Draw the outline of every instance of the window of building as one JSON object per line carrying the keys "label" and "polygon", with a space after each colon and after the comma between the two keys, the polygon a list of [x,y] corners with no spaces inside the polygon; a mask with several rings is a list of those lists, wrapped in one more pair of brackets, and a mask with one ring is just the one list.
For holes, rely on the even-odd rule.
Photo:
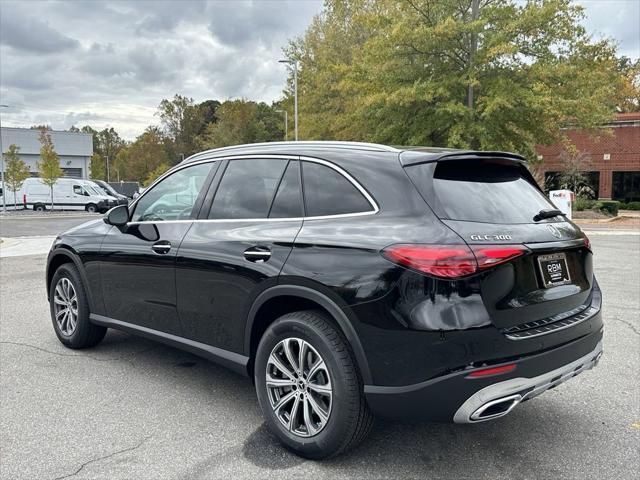
{"label": "window of building", "polygon": [[640,171],[620,171],[616,172],[612,172],[612,199],[624,202],[640,201]]}

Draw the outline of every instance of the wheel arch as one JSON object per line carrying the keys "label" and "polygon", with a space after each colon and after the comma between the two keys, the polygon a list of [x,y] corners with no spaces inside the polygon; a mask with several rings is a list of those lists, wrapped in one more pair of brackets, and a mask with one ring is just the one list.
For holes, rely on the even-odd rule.
{"label": "wheel arch", "polygon": [[69,248],[63,246],[59,246],[50,253],[47,263],[46,276],[46,287],[47,297],[49,300],[49,295],[51,282],[56,270],[62,265],[67,263],[71,263],[76,267],[85,286],[85,290],[90,309],[91,311],[95,311],[90,289],[83,264],[78,255]]}
{"label": "wheel arch", "polygon": [[248,313],[245,328],[245,339],[244,352],[250,359],[247,372],[252,375],[256,349],[263,332],[282,314],[305,309],[315,309],[324,311],[335,323],[345,336],[351,347],[365,384],[372,384],[372,378],[368,363],[362,345],[352,324],[347,315],[334,301],[324,294],[309,287],[294,285],[279,285],[270,288],[261,293],[254,301]]}

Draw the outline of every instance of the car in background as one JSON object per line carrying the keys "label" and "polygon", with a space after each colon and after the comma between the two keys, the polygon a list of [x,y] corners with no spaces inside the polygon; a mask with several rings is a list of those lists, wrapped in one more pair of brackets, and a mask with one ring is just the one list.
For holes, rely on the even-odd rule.
{"label": "car in background", "polygon": [[127,205],[129,202],[129,198],[125,195],[118,192],[108,183],[102,180],[92,180],[92,182],[96,184],[104,193],[116,199],[118,205]]}
{"label": "car in background", "polygon": [[91,213],[104,212],[117,205],[117,200],[97,190],[97,186],[86,180],[69,178],[58,178],[53,187],[53,200],[52,197],[52,189],[39,178],[34,177],[25,180],[20,190],[15,193],[24,208],[42,211],[50,209],[52,202],[54,210],[84,210]]}

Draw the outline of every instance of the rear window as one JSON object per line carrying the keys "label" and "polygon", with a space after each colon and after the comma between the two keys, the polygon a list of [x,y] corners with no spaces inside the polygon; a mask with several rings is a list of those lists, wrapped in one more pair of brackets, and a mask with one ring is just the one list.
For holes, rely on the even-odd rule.
{"label": "rear window", "polygon": [[480,161],[446,161],[438,163],[433,173],[433,164],[423,164],[406,168],[412,180],[430,203],[441,217],[446,219],[477,222],[510,224],[521,223],[533,223],[533,217],[541,210],[556,207],[527,179],[528,175],[523,166]]}

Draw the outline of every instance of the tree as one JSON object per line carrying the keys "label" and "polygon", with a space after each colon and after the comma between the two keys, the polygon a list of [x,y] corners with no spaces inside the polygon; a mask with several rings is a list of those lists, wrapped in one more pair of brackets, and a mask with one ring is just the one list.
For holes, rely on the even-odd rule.
{"label": "tree", "polygon": [[166,153],[163,134],[157,127],[148,127],[143,134],[137,137],[135,141],[120,150],[116,157],[114,164],[120,173],[121,178],[142,182],[146,180],[151,172],[158,168],[162,164],[172,165]]}
{"label": "tree", "polygon": [[59,158],[54,148],[50,133],[45,129],[41,129],[39,136],[39,141],[41,145],[40,152],[41,160],[37,162],[37,167],[39,171],[40,177],[45,185],[49,186],[51,194],[51,208],[53,209],[54,205],[53,194],[53,188],[56,182],[64,174],[60,166]]}
{"label": "tree", "polygon": [[90,179],[106,180],[106,171],[105,160],[100,154],[96,152],[92,156],[90,160]]}
{"label": "tree", "polygon": [[230,100],[222,103],[216,112],[217,122],[208,124],[204,132],[198,139],[200,149],[216,148],[247,143],[266,142],[282,139],[284,132],[281,115],[271,106],[261,103],[243,100]]}
{"label": "tree", "polygon": [[149,173],[145,180],[141,183],[144,187],[148,187],[151,184],[160,176],[169,170],[170,166],[166,163],[162,163]]}
{"label": "tree", "polygon": [[597,195],[590,184],[586,173],[591,169],[591,164],[590,157],[585,152],[581,152],[576,146],[568,141],[566,141],[560,154],[559,158],[563,167],[558,178],[560,188],[570,190],[576,194],[576,196],[594,199]]}
{"label": "tree", "polygon": [[195,105],[193,99],[176,94],[172,100],[163,99],[158,107],[157,115],[161,118],[162,131],[171,141],[167,152],[170,158],[174,159],[173,164],[177,163],[181,158],[185,158],[197,151],[196,137],[202,130],[205,124],[203,113],[212,115],[211,110],[214,104],[208,104],[201,108]]}
{"label": "tree", "polygon": [[17,209],[17,196],[16,192],[22,188],[23,183],[30,175],[29,169],[25,162],[19,157],[19,147],[12,143],[4,155],[5,159],[5,181],[13,192],[14,196],[14,205]]}
{"label": "tree", "polygon": [[[287,57],[299,60],[300,131],[302,138],[349,139],[404,145],[423,145],[517,151],[534,159],[534,145],[555,143],[562,135],[562,128],[568,124],[585,129],[593,129],[611,119],[621,102],[622,88],[628,81],[620,70],[615,47],[608,41],[593,41],[582,26],[583,8],[566,0],[528,1],[524,3],[513,0],[404,0],[327,0],[323,13],[316,17],[302,38],[294,40],[286,50]],[[286,105],[290,103],[290,86],[286,93]]]}

